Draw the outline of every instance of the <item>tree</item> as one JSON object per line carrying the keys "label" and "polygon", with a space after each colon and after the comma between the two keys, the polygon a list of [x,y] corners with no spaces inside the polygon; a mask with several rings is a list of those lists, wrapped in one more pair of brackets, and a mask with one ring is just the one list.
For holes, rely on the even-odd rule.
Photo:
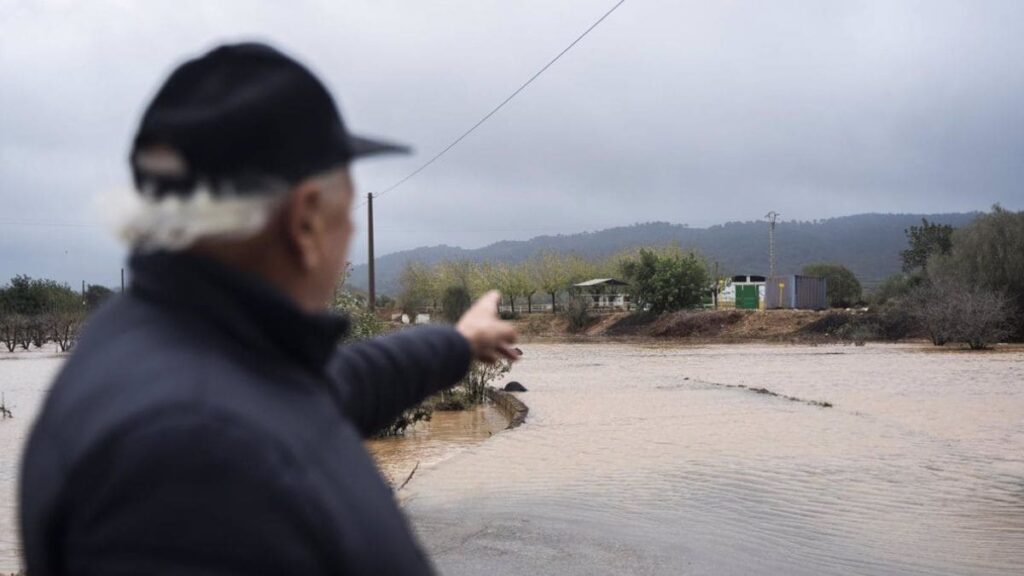
{"label": "tree", "polygon": [[8,286],[2,289],[0,297],[0,338],[11,353],[17,345],[27,351],[33,345],[40,347],[50,339],[58,344],[63,352],[69,349],[77,338],[78,332],[85,319],[86,309],[81,295],[65,284],[61,284],[52,280],[34,279],[24,275],[13,277]]}
{"label": "tree", "polygon": [[802,271],[803,275],[822,277],[826,279],[830,307],[847,308],[860,301],[862,290],[860,283],[852,271],[841,265],[821,263],[805,266]]}
{"label": "tree", "polygon": [[366,298],[354,292],[345,286],[351,271],[351,265],[347,265],[335,289],[335,295],[332,304],[332,309],[349,317],[349,330],[342,342],[348,343],[378,336],[384,332],[384,324],[377,316],[374,311],[370,309]]}
{"label": "tree", "polygon": [[594,279],[599,270],[598,266],[594,263],[584,258],[577,254],[571,254],[565,259],[564,263],[568,276],[567,288],[575,284],[589,280]]}
{"label": "tree", "polygon": [[43,288],[46,294],[46,312],[38,318],[39,330],[49,330],[52,335],[52,340],[57,343],[61,351],[68,351],[77,338],[78,333],[85,320],[87,313],[86,305],[81,295],[65,285],[60,285],[52,281],[44,281]]}
{"label": "tree", "polygon": [[931,223],[923,217],[921,226],[912,226],[905,231],[910,246],[900,253],[903,264],[903,271],[908,273],[920,270],[926,269],[928,261],[933,255],[944,255],[949,253],[952,247],[952,239],[954,228],[949,225],[942,225],[935,223]]}
{"label": "tree", "polygon": [[439,264],[436,269],[439,279],[442,295],[450,286],[459,286],[471,293],[475,283],[477,283],[479,274],[478,267],[471,260],[458,260],[446,261]]}
{"label": "tree", "polygon": [[540,288],[531,261],[524,261],[518,265],[517,270],[520,275],[523,279],[525,283],[525,289],[523,294],[527,300],[527,309],[528,313],[532,313],[532,298]]}
{"label": "tree", "polygon": [[471,295],[466,287],[458,284],[448,286],[446,289],[442,298],[442,310],[445,318],[450,324],[455,324],[464,313],[468,310],[472,303]]}
{"label": "tree", "polygon": [[570,283],[570,274],[565,259],[556,253],[550,252],[544,252],[534,262],[534,268],[536,272],[536,282],[540,289],[551,297],[552,313],[556,312],[556,300],[557,294],[567,289]]}
{"label": "tree", "polygon": [[919,273],[914,274],[896,274],[888,277],[879,284],[870,295],[869,300],[873,306],[882,306],[903,301],[919,286],[925,281],[924,275]]}
{"label": "tree", "polygon": [[684,253],[676,248],[658,251],[644,248],[635,257],[623,259],[621,272],[626,280],[630,282],[633,299],[642,310],[647,309],[654,313],[670,312],[699,305],[708,289],[709,281],[704,262],[695,252]]}
{"label": "tree", "polygon": [[934,259],[929,263],[930,281],[915,290],[911,302],[911,309],[927,331],[933,344],[941,346],[949,342],[958,342],[966,344],[972,349],[983,349],[1009,335],[1008,322],[1008,301],[1002,294],[972,284],[962,277],[944,261]]}
{"label": "tree", "polygon": [[401,288],[399,299],[402,310],[407,313],[413,313],[429,306],[436,308],[439,297],[439,274],[434,270],[419,262],[411,261],[406,263],[399,280]]}
{"label": "tree", "polygon": [[11,289],[8,287],[0,287],[0,340],[5,346],[9,352],[13,352],[17,345],[17,326],[20,322],[14,309],[12,304]]}
{"label": "tree", "polygon": [[108,298],[113,294],[113,291],[106,287],[98,285],[89,285],[86,290],[85,294],[85,298],[86,307],[91,311],[96,309]]}
{"label": "tree", "polygon": [[953,243],[948,259],[936,259],[970,285],[1005,295],[1008,300],[1008,313],[1015,339],[1024,339],[1024,212],[1007,211],[996,204],[991,213],[980,216],[967,226],[956,231],[953,236]]}
{"label": "tree", "polygon": [[515,302],[517,298],[524,297],[531,292],[531,288],[529,277],[521,267],[504,264],[499,264],[493,268],[493,286],[499,290],[505,296],[509,298],[511,310],[511,314],[515,314]]}

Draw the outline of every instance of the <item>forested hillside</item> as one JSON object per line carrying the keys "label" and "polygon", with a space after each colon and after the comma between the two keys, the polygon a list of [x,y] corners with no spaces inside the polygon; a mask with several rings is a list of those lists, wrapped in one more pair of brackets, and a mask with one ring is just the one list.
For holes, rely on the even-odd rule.
{"label": "forested hillside", "polygon": [[[517,263],[546,251],[573,252],[589,258],[601,258],[632,247],[676,243],[699,251],[712,262],[718,261],[721,274],[766,274],[768,270],[768,226],[766,222],[732,222],[707,228],[696,228],[662,222],[647,223],[571,235],[541,236],[525,241],[503,241],[482,248],[470,250],[443,245],[419,248],[377,257],[378,292],[395,295],[399,291],[398,278],[407,261],[416,261],[430,265],[446,260],[463,259],[478,261]],[[965,225],[978,215],[974,213],[956,214],[865,214],[807,222],[787,221],[779,222],[776,231],[779,273],[795,273],[807,264],[821,262],[841,263],[854,271],[866,288],[870,288],[883,278],[900,270],[900,251],[906,247],[905,228],[920,223],[921,218],[958,227]],[[354,287],[366,288],[366,265],[354,267],[350,281]]]}

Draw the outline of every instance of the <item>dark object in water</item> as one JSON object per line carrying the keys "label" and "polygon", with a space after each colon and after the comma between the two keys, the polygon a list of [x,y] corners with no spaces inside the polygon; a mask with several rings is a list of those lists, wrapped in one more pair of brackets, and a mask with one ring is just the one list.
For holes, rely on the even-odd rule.
{"label": "dark object in water", "polygon": [[507,383],[503,389],[508,392],[526,392],[527,390],[522,384],[517,381],[514,381]]}

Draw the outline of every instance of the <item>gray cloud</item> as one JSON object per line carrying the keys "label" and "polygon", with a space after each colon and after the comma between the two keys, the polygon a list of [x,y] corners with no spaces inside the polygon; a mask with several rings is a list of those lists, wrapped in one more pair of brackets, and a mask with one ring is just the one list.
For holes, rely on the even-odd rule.
{"label": "gray cloud", "polygon": [[[757,218],[773,208],[788,218],[808,219],[870,211],[937,212],[985,209],[994,202],[1024,209],[1024,112],[1017,101],[1024,90],[1024,42],[1017,29],[1024,16],[1021,2],[696,2],[631,0],[528,90],[436,165],[377,202],[378,250],[383,253],[426,244],[477,246],[498,240],[658,220],[704,225]],[[410,171],[483,115],[611,6],[612,0],[396,2],[32,1],[0,0],[0,280],[21,272],[78,282],[116,283],[122,252],[101,225],[104,197],[127,184],[126,148],[141,108],[173,64],[220,41],[247,38],[267,39],[309,63],[334,90],[353,129],[408,141],[419,151],[415,158],[368,161],[355,169],[362,192],[382,189]],[[364,260],[365,244],[359,239],[352,260]]]}

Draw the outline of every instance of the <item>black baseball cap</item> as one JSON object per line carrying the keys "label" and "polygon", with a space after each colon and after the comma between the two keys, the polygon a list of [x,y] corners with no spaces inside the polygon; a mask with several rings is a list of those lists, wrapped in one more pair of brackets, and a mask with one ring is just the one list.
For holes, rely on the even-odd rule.
{"label": "black baseball cap", "polygon": [[[407,147],[388,142],[350,135],[330,93],[314,74],[298,62],[266,44],[255,43],[221,45],[198,58],[187,61],[172,72],[145,111],[133,144],[130,160],[136,188],[159,196],[191,194],[202,181],[215,195],[229,182],[232,193],[243,194],[250,188],[245,184],[267,178],[293,184],[320,172],[347,164],[356,158],[380,154],[410,152]],[[175,160],[169,168],[153,169],[139,153],[156,149],[170,154]]]}

